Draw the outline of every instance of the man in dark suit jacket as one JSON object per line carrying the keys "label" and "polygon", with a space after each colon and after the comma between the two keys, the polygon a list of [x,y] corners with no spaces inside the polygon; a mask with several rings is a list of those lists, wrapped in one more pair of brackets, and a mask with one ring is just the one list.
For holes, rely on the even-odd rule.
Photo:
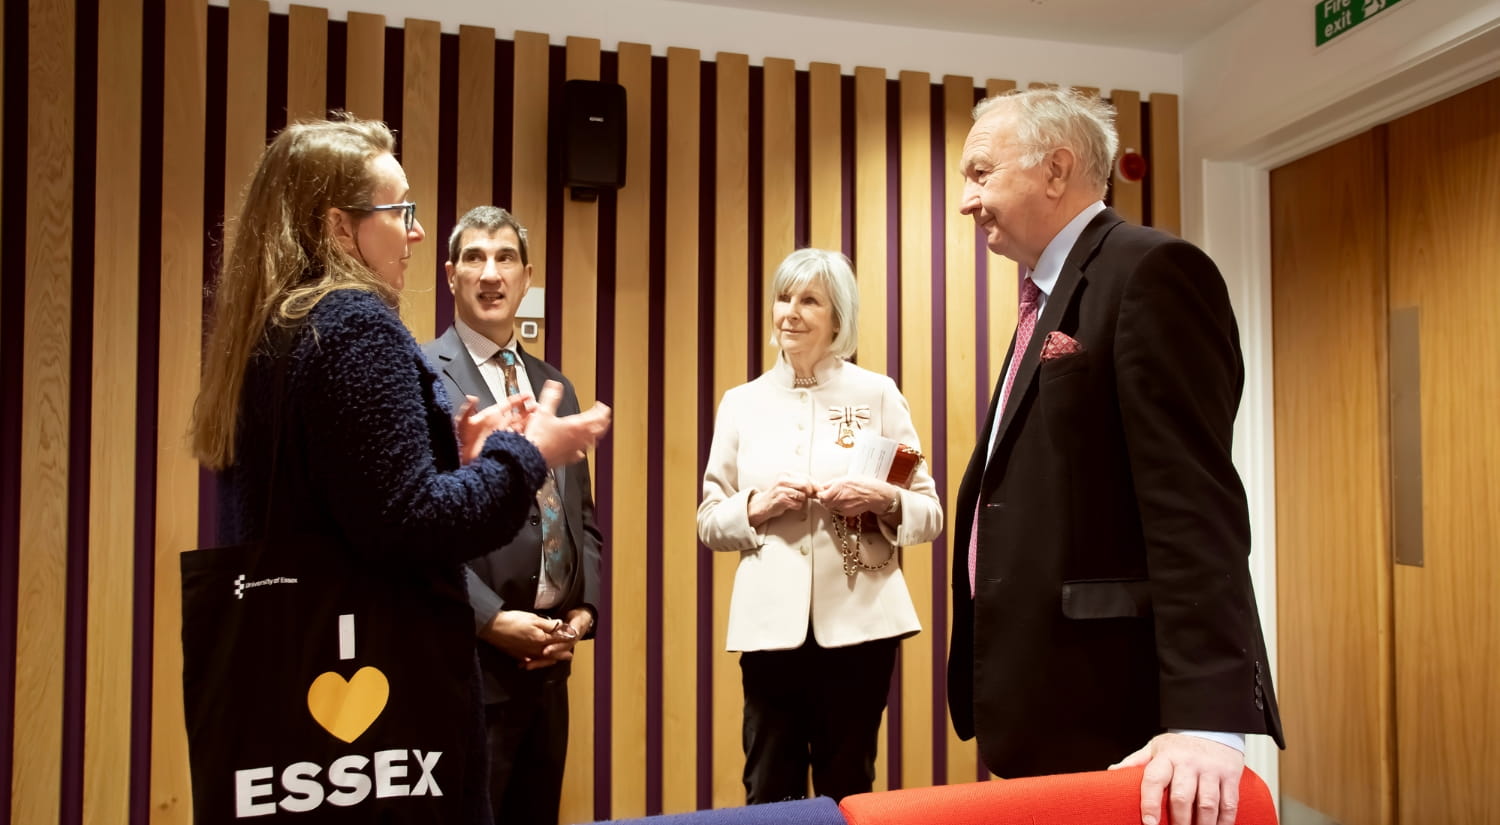
{"label": "man in dark suit jacket", "polygon": [[[598,601],[601,536],[595,524],[587,462],[554,469],[551,499],[546,485],[533,503],[530,519],[513,541],[470,563],[469,594],[479,638],[491,764],[491,797],[497,825],[557,822],[568,734],[567,680],[574,643],[592,634]],[[446,272],[455,307],[455,323],[441,337],[423,346],[456,409],[470,396],[481,410],[518,391],[538,396],[547,381],[563,386],[558,416],[579,412],[579,403],[572,385],[559,371],[521,349],[515,331],[516,311],[532,280],[525,229],[504,209],[484,205],[466,213],[452,232]]]}
{"label": "man in dark suit jacket", "polygon": [[1248,565],[1250,542],[1246,496],[1231,459],[1232,428],[1244,378],[1238,334],[1224,282],[1211,260],[1196,247],[1162,232],[1126,223],[1102,203],[1117,146],[1112,109],[1096,99],[1045,88],[982,101],[963,153],[963,212],[973,217],[992,251],[1018,262],[1021,273],[1022,316],[983,430],[959,490],[954,521],[954,618],[948,684],[951,715],[961,738],[977,736],[981,758],[999,776],[1020,776],[1146,764],[1141,815],[1148,825],[1159,821],[1163,788],[1171,788],[1172,821],[1233,822],[1247,733],[1267,733],[1284,746]]}

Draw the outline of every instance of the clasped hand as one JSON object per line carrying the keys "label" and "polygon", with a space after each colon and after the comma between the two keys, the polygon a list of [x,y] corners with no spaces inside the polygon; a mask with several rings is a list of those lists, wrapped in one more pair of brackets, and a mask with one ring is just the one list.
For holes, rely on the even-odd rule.
{"label": "clasped hand", "polygon": [[816,500],[834,515],[852,517],[868,512],[878,514],[886,512],[895,496],[899,494],[892,484],[869,478],[844,476],[820,485],[812,481],[808,476],[797,473],[782,473],[774,484],[766,490],[758,490],[750,498],[747,513],[751,526],[757,526],[789,510],[805,508],[810,500]]}
{"label": "clasped hand", "polygon": [[577,643],[592,627],[592,614],[587,608],[576,608],[570,611],[566,620],[545,617],[523,610],[500,610],[480,633],[484,640],[516,659],[524,670],[534,670],[570,660]]}
{"label": "clasped hand", "polygon": [[517,394],[477,412],[477,398],[467,395],[455,419],[462,463],[467,464],[478,457],[488,436],[493,432],[506,431],[522,434],[535,445],[550,468],[578,462],[609,431],[612,413],[607,405],[597,402],[589,409],[572,415],[559,416],[555,413],[564,393],[559,382],[548,380],[544,385],[539,400],[527,394]]}

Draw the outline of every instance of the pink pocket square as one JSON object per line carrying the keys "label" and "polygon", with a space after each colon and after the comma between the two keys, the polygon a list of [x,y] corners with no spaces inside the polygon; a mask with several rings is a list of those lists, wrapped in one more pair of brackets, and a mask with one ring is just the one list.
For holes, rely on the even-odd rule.
{"label": "pink pocket square", "polygon": [[1050,361],[1064,356],[1083,352],[1084,348],[1078,341],[1063,333],[1056,331],[1051,331],[1046,338],[1040,356],[1041,361]]}

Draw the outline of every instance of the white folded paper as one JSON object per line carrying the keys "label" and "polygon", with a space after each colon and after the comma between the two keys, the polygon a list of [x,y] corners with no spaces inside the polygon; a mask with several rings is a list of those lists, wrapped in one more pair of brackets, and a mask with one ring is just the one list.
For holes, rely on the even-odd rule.
{"label": "white folded paper", "polygon": [[899,443],[895,440],[864,431],[861,431],[856,437],[850,458],[849,475],[857,477],[865,477],[884,481],[888,478]]}

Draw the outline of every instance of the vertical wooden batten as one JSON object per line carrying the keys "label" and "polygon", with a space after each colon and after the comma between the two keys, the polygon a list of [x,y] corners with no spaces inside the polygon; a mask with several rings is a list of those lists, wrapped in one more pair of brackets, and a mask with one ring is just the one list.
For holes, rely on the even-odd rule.
{"label": "vertical wooden batten", "polygon": [[[494,203],[492,190],[495,138],[494,127],[495,29],[465,25],[459,27],[459,73],[454,80],[458,85],[458,135],[455,215],[461,216],[471,208]],[[535,216],[522,216],[523,225]]]}
{"label": "vertical wooden batten", "polygon": [[673,617],[662,639],[663,683],[663,808],[666,813],[697,809],[697,623],[688,619],[696,614],[698,580],[696,524],[699,473],[698,450],[698,326],[698,296],[700,133],[700,63],[697,50],[670,48],[667,55],[666,180],[666,222],[672,231],[666,254],[664,347],[669,367],[664,378],[664,428],[662,492],[663,529],[663,616]]}
{"label": "vertical wooden batten", "polygon": [[[987,400],[993,392],[1005,365],[1005,357],[1016,327],[1019,301],[1018,283],[1019,273],[1016,263],[992,252],[985,254],[988,303],[987,321],[988,341],[979,343],[988,348],[989,381],[984,393]],[[1015,81],[991,79],[986,82],[986,97],[1002,94],[1016,88]]]}
{"label": "vertical wooden batten", "polygon": [[842,251],[842,161],[841,76],[838,65],[814,62],[809,67],[809,143],[810,243],[813,247]]}
{"label": "vertical wooden batten", "polygon": [[1123,217],[1132,223],[1140,224],[1143,219],[1143,181],[1130,181],[1123,178],[1119,173],[1120,159],[1127,153],[1143,153],[1141,122],[1140,94],[1134,91],[1112,90],[1110,102],[1116,110],[1116,126],[1119,137],[1119,151],[1111,175],[1112,206]]}
{"label": "vertical wooden batten", "polygon": [[[599,286],[599,203],[595,201],[576,201],[569,198],[563,205],[562,281],[565,334],[560,329],[562,352],[560,368],[573,384],[582,409],[588,409],[597,399]],[[575,648],[569,691],[570,716],[568,753],[576,756],[567,760],[563,788],[561,817],[563,821],[588,821],[593,815],[594,761],[585,757],[595,750],[595,644],[585,644]],[[596,39],[571,37],[566,40],[565,79],[598,80],[600,76],[600,42]]]}
{"label": "vertical wooden batten", "polygon": [[[931,82],[926,73],[904,71],[900,75],[900,266],[901,390],[909,405],[915,430],[923,435],[932,433],[933,384],[931,350],[932,338],[932,137]],[[933,739],[931,727],[933,702],[932,659],[935,642],[930,634],[919,634],[901,643],[901,711],[902,787],[923,787],[933,784]],[[902,571],[923,627],[932,627],[933,546],[929,543],[907,547],[901,551]]]}
{"label": "vertical wooden batten", "polygon": [[163,98],[162,193],[158,363],[156,509],[156,556],[152,731],[152,824],[163,825],[192,822],[181,675],[180,553],[198,544],[198,466],[188,449],[186,437],[199,384],[202,305],[206,107],[206,6],[194,0],[167,0]]}
{"label": "vertical wooden batten", "polygon": [[[883,68],[859,67],[855,71],[855,241],[853,261],[860,297],[859,348],[855,358],[860,366],[885,375],[888,369],[886,343],[891,321],[887,313],[888,255],[887,218],[888,151],[887,140],[887,82]],[[888,765],[889,718],[887,714],[882,719],[877,738],[874,791],[889,788]]]}
{"label": "vertical wooden batten", "polygon": [[384,15],[350,12],[347,19],[346,44],[345,107],[347,111],[366,119],[382,119],[384,102],[385,20]]}
{"label": "vertical wooden batten", "polygon": [[222,254],[226,257],[233,248],[236,226],[243,195],[266,144],[266,123],[269,8],[266,0],[233,0],[229,7],[227,70],[227,87],[225,91],[225,143],[222,216],[224,220]]}
{"label": "vertical wooden batten", "polygon": [[[726,391],[748,379],[749,331],[753,316],[738,299],[745,296],[750,278],[748,229],[743,207],[749,200],[748,154],[749,150],[749,66],[746,54],[716,54],[715,244],[714,256],[715,283],[713,396],[716,407]],[[740,553],[715,553],[713,560],[713,642],[711,646],[713,682],[713,753],[712,803],[716,808],[743,804],[741,724],[744,693],[737,664],[739,655],[726,652],[729,602]]]}
{"label": "vertical wooden batten", "polygon": [[[762,282],[768,287],[777,266],[794,249],[796,200],[796,117],[795,68],[792,60],[768,57],[763,63],[762,80],[763,97],[762,254],[763,267]],[[762,363],[767,369],[775,363],[778,350],[766,342],[763,346]],[[758,340],[768,342],[770,333],[769,319],[759,317],[756,321],[762,333]]]}
{"label": "vertical wooden batten", "polygon": [[412,245],[402,304],[402,318],[417,340],[426,341],[436,336],[436,290],[447,290],[446,280],[439,275],[439,261],[447,258],[447,227],[437,226],[439,136],[440,66],[441,28],[436,22],[408,18],[404,21],[403,56],[402,129],[398,137],[398,150],[410,187],[409,199],[418,204],[418,218],[426,234],[426,241]]}
{"label": "vertical wooden batten", "polygon": [[[933,442],[923,446],[935,459],[928,468],[944,486],[947,496],[942,503],[948,556],[935,558],[935,564],[944,566],[933,573],[947,579],[954,552],[967,552],[968,537],[952,533],[960,514],[955,511],[957,493],[981,424],[977,419],[976,398],[986,394],[986,389],[976,386],[977,335],[976,238],[974,220],[959,212],[965,182],[958,170],[972,119],[975,86],[973,78],[946,76],[943,83],[944,158],[940,168],[945,172],[943,213],[945,230],[945,379],[942,389],[946,401],[945,440],[938,444],[935,433],[920,433]],[[960,741],[945,712],[934,714],[932,724],[938,727],[940,741],[946,749],[946,772],[935,777],[935,782],[973,782],[977,755],[975,741]],[[951,581],[944,615],[949,631],[933,637],[933,644],[947,652],[951,639],[953,605]],[[946,707],[946,696],[940,693],[934,696],[934,703]]]}
{"label": "vertical wooden batten", "polygon": [[[514,38],[514,64],[512,188],[510,209],[528,229],[528,250],[533,272],[532,287],[548,287],[547,236],[547,210],[549,94],[549,41],[547,35],[528,32],[516,32]],[[539,338],[527,343],[528,348],[540,354],[545,353],[551,318],[541,322]]]}
{"label": "vertical wooden batten", "polygon": [[111,825],[129,820],[130,784],[131,738],[136,448],[134,416],[122,413],[137,409],[138,262],[140,217],[137,211],[116,206],[139,203],[140,179],[142,76],[142,0],[121,0],[99,5],[99,31],[111,34],[99,39],[98,88],[111,90],[97,99],[97,134],[109,137],[96,143],[94,248],[111,251],[94,259],[89,520],[88,656],[85,705],[84,792],[81,821],[86,825]]}
{"label": "vertical wooden batten", "polygon": [[612,649],[611,720],[611,817],[640,817],[646,809],[646,766],[642,754],[646,740],[647,669],[646,608],[641,595],[647,591],[646,564],[639,558],[647,546],[648,485],[641,481],[650,447],[645,426],[623,426],[622,421],[646,421],[651,412],[648,391],[654,380],[647,351],[650,338],[649,224],[651,195],[650,150],[655,119],[651,110],[652,56],[648,45],[622,43],[619,47],[618,81],[627,89],[627,186],[618,194],[616,226],[615,381],[612,478],[614,531],[605,539],[610,548],[632,548],[636,555],[612,550],[611,578],[613,611],[609,623]]}
{"label": "vertical wooden batten", "polygon": [[325,9],[305,6],[291,5],[288,12],[287,89],[287,123],[326,116],[328,14]]}
{"label": "vertical wooden batten", "polygon": [[1150,181],[1152,226],[1177,235],[1181,234],[1180,187],[1180,157],[1178,95],[1155,93],[1149,96],[1151,157],[1147,158],[1148,174]]}
{"label": "vertical wooden batten", "polygon": [[74,175],[75,9],[72,0],[30,0],[29,13],[27,124],[9,135],[26,139],[25,301],[22,381],[20,502],[15,651],[16,657],[10,815],[13,823],[48,823],[58,819],[61,775],[67,575],[71,367],[72,249],[71,237]]}

